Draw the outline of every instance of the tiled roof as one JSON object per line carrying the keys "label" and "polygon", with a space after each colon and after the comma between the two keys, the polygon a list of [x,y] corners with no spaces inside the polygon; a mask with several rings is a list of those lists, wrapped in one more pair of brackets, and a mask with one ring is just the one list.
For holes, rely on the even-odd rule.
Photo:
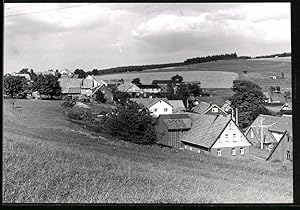
{"label": "tiled roof", "polygon": [[81,88],[69,88],[69,89],[68,93],[71,94],[80,94],[81,92]]}
{"label": "tiled roof", "polygon": [[292,102],[286,102],[281,108],[281,109],[286,105],[288,105],[292,110]]}
{"label": "tiled roof", "polygon": [[203,102],[215,104],[219,106],[220,107],[225,103],[225,99],[221,96],[211,96],[213,97],[205,96],[200,96],[199,98],[198,96],[198,100]]}
{"label": "tiled roof", "polygon": [[[277,142],[275,138],[268,129],[268,127],[264,127],[266,128],[263,128],[263,142],[266,143],[275,143]],[[261,136],[261,128],[259,127],[252,127],[253,131],[257,138],[258,139],[260,140]],[[261,141],[257,142],[255,143],[261,143],[259,142]],[[250,138],[249,140],[251,140]],[[252,141],[253,143],[253,140]]]}
{"label": "tiled roof", "polygon": [[65,78],[60,78],[59,81],[60,85],[62,89],[62,93],[64,94],[69,93],[69,88],[78,88],[80,89],[82,84],[82,80],[84,79],[78,78],[73,78],[63,77]]}
{"label": "tiled roof", "polygon": [[160,119],[164,122],[168,129],[169,130],[182,130],[180,129],[186,130],[191,128],[191,123],[192,121],[188,114],[168,114],[166,115],[160,115]]}
{"label": "tiled roof", "polygon": [[155,89],[153,88],[157,89],[160,89],[160,86],[154,84],[150,85],[137,84],[138,87],[142,89],[150,89],[148,88]]}
{"label": "tiled roof", "polygon": [[103,80],[101,76],[93,76],[93,77],[102,87],[103,84],[106,85],[108,84]]}
{"label": "tiled roof", "polygon": [[82,87],[80,88],[87,89],[92,89],[93,87],[94,80],[92,79],[83,79]]}
{"label": "tiled roof", "polygon": [[276,124],[275,124],[269,128],[270,131],[279,132],[283,133],[283,132],[287,131],[288,133],[288,134],[292,136],[292,115],[282,115],[279,120],[277,120]]}
{"label": "tiled roof", "polygon": [[283,94],[281,93],[274,93],[276,92],[272,93],[271,92],[270,97],[272,101],[276,101],[285,102],[286,100]]}
{"label": "tiled roof", "polygon": [[134,84],[130,83],[123,83],[125,84],[121,84],[117,87],[118,91],[125,92],[127,92],[130,88],[135,87],[137,93],[138,92],[142,93],[143,92],[139,87]]}
{"label": "tiled roof", "polygon": [[169,102],[167,98],[131,98],[130,100],[135,102],[139,104],[143,104],[145,107],[149,108],[155,104],[159,101],[162,100],[171,106],[172,106]]}
{"label": "tiled roof", "polygon": [[183,142],[187,142],[190,143],[204,147],[209,148],[212,146],[231,119],[230,117],[219,116],[209,115],[199,115],[195,117],[195,118],[192,122],[192,127],[182,139]]}
{"label": "tiled roof", "polygon": [[193,108],[192,111],[197,113],[199,114],[203,114],[210,106],[210,104],[205,102],[201,101],[198,105]]}
{"label": "tiled roof", "polygon": [[182,100],[168,100],[171,105],[172,105],[174,110],[185,110],[186,109],[184,105]]}

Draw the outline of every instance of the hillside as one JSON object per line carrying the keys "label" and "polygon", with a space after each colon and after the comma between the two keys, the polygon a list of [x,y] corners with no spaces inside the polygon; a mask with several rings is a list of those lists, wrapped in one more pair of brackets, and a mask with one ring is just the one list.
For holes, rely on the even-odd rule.
{"label": "hillside", "polygon": [[75,125],[65,120],[61,112],[58,101],[17,100],[14,110],[9,100],[4,100],[3,178],[3,202],[30,202],[45,203],[51,202],[102,203],[224,203],[233,202],[250,203],[254,202],[275,203],[292,203],[293,199],[292,165],[265,162],[229,160],[173,149],[154,146],[142,146],[111,139],[107,139],[86,133]]}

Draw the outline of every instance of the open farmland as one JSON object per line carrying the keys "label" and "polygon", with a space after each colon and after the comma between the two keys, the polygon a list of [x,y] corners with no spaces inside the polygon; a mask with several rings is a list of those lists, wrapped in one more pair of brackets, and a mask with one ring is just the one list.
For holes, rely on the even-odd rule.
{"label": "open farmland", "polygon": [[[189,65],[177,67],[157,69],[152,69],[140,72],[103,75],[103,79],[123,79],[130,82],[133,78],[137,77],[141,78],[142,83],[148,84],[152,82],[153,79],[169,79],[178,73],[183,77],[185,81],[193,81],[197,80],[201,81],[201,86],[204,88],[231,88],[232,84],[232,80],[240,78],[252,81],[263,87],[263,91],[267,91],[269,86],[279,86],[283,89],[291,90],[291,57],[280,57],[278,58],[251,59],[245,60],[223,60]],[[269,77],[274,76],[280,77],[276,80],[274,80]],[[285,77],[284,79],[280,78],[283,71]],[[247,74],[242,72],[247,69]]]}
{"label": "open farmland", "polygon": [[68,203],[72,202],[89,203],[225,203],[234,202],[249,203],[253,202],[274,203],[293,203],[292,165],[284,165],[280,163],[249,161],[228,160],[190,152],[154,146],[143,146],[116,140],[91,135],[66,120],[60,111],[58,101],[22,100],[17,100],[14,110],[9,100],[4,100],[3,174],[3,202],[44,203],[53,202]]}
{"label": "open farmland", "polygon": [[131,82],[133,78],[140,77],[142,84],[151,84],[153,80],[161,79],[163,80],[170,79],[178,73],[184,78],[184,81],[201,81],[201,87],[206,88],[231,88],[233,80],[238,79],[238,74],[233,72],[211,71],[183,71],[179,72],[175,71],[168,71],[166,72],[159,72],[159,74],[156,72],[145,72],[127,73],[113,74],[105,75],[101,76],[103,80],[114,79],[124,79],[125,82]]}

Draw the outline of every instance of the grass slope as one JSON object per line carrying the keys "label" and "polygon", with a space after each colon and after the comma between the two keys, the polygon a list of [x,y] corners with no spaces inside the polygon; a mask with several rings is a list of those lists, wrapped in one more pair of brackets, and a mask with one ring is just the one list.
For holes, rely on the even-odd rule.
{"label": "grass slope", "polygon": [[142,146],[95,136],[85,132],[63,118],[57,101],[40,101],[20,100],[16,101],[17,110],[13,110],[10,101],[4,100],[3,172],[3,202],[21,202],[25,203],[38,202],[60,202],[67,203],[71,202],[92,203],[185,203],[262,202],[266,203],[277,202],[284,203],[293,201],[292,178],[292,166],[275,163],[251,161],[237,161],[218,158],[172,149],[163,148],[156,146]]}

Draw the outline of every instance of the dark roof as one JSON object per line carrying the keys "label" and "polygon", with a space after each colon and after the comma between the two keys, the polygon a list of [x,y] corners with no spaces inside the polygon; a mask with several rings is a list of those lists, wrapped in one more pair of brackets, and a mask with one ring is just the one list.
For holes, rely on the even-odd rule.
{"label": "dark roof", "polygon": [[154,80],[153,79],[152,84],[164,84],[165,83],[166,84],[174,82],[171,80]]}
{"label": "dark roof", "polygon": [[282,93],[278,93],[274,92],[270,94],[269,93],[269,97],[270,97],[272,101],[279,101],[284,103],[286,100],[283,94]]}
{"label": "dark roof", "polygon": [[169,130],[185,130],[190,129],[192,125],[191,126],[192,121],[188,114],[169,114],[167,115],[160,115],[160,119],[164,122],[168,129]]}
{"label": "dark roof", "polygon": [[179,111],[184,110],[186,109],[184,105],[182,100],[169,100],[169,102],[173,107],[173,112],[181,112]]}
{"label": "dark roof", "polygon": [[154,84],[150,85],[152,84],[149,85],[137,84],[138,87],[142,89],[151,88],[160,88],[160,86]]}
{"label": "dark roof", "polygon": [[219,136],[223,131],[232,118],[230,117],[225,117],[221,115],[220,116],[210,115],[199,115],[193,120],[192,125],[193,125],[190,131],[188,131],[186,135],[182,138],[182,141],[208,148],[211,148]]}
{"label": "dark roof", "polygon": [[199,114],[203,114],[207,109],[208,111],[208,109],[211,105],[208,103],[201,101],[197,106],[193,107],[192,111],[195,112]]}
{"label": "dark roof", "polygon": [[199,99],[197,100],[201,101],[214,104],[218,105],[220,107],[223,105],[225,105],[223,104],[227,101],[221,96],[211,96],[213,97],[205,96],[201,96],[197,98]]}

